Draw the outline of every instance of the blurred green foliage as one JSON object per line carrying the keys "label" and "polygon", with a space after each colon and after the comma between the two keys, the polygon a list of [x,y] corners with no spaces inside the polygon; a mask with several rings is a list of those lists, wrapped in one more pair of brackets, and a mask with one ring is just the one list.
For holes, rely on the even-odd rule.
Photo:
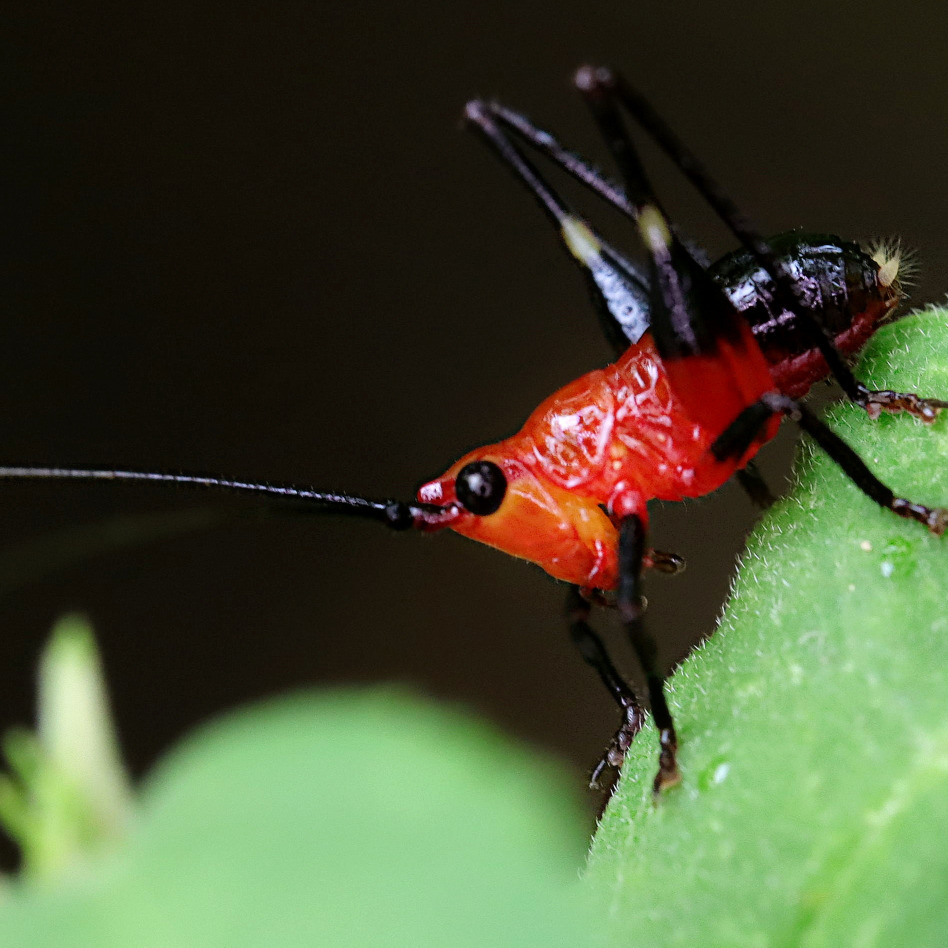
{"label": "blurred green foliage", "polygon": [[21,728],[7,733],[2,746],[10,768],[10,776],[0,776],[0,821],[22,850],[22,875],[35,880],[54,879],[86,858],[118,842],[131,816],[131,791],[119,756],[109,711],[104,677],[90,626],[81,617],[73,616],[58,622],[42,658],[38,675],[39,717],[36,735]]}
{"label": "blurred green foliage", "polygon": [[[0,945],[22,948],[127,948],[348,945],[559,946],[594,945],[594,919],[577,873],[584,855],[583,820],[562,770],[518,748],[481,723],[453,709],[432,706],[393,688],[300,695],[253,708],[203,728],[164,761],[139,792],[134,817],[117,843],[113,826],[89,818],[102,794],[101,779],[76,776],[96,769],[93,759],[73,756],[73,764],[23,765],[18,751],[11,761],[18,791],[36,819],[4,818],[22,842],[27,861],[25,877],[8,885],[0,909]],[[67,694],[44,692],[45,712],[74,717],[62,699],[75,693],[75,680],[96,675],[87,650],[72,649],[70,671],[57,679]],[[69,857],[50,859],[35,838],[45,839],[57,830]],[[67,649],[75,628],[61,627],[44,662]],[[86,748],[103,743],[83,727],[72,729]],[[107,774],[112,764],[98,756]]]}

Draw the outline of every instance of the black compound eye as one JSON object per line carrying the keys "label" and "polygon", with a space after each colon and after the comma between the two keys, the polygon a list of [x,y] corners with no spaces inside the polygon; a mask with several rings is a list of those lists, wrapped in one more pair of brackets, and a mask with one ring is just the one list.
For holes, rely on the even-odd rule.
{"label": "black compound eye", "polygon": [[487,516],[497,511],[503,501],[507,487],[507,481],[499,466],[489,461],[475,461],[464,466],[457,475],[455,485],[456,496],[462,505],[470,512],[479,516]]}

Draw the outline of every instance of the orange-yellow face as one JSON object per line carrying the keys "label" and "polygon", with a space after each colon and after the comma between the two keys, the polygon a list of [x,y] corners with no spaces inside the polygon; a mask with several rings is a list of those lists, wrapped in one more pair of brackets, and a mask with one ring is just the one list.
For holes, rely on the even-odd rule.
{"label": "orange-yellow face", "polygon": [[422,486],[417,493],[420,501],[443,505],[457,505],[462,513],[448,525],[458,533],[538,565],[556,578],[585,587],[612,589],[617,581],[617,530],[594,498],[580,497],[541,478],[524,463],[503,455],[497,445],[472,452],[457,462],[442,476]]}

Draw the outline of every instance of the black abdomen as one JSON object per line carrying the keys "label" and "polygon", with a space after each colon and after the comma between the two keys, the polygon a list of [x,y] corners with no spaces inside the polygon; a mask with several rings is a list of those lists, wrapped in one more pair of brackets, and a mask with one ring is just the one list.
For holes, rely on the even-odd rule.
{"label": "black abdomen", "polygon": [[[772,238],[770,243],[778,259],[802,288],[806,309],[832,336],[841,352],[852,353],[864,343],[897,302],[898,291],[895,285],[883,285],[879,279],[880,264],[857,245],[834,236],[801,232],[792,232]],[[810,338],[798,315],[775,304],[773,297],[773,282],[747,251],[741,250],[727,255],[711,267],[711,272],[725,290],[734,306],[750,324],[779,387],[788,394],[799,396],[828,372],[828,367],[810,343]]]}

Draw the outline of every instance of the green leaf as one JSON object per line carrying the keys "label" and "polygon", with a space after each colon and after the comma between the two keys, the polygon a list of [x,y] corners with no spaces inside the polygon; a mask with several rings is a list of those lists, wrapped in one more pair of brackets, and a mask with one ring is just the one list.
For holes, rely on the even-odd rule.
{"label": "green leaf", "polygon": [[[656,766],[656,738],[651,726],[637,739],[620,786],[595,841],[585,882],[603,899],[615,945],[653,946],[942,946],[948,927],[948,541],[874,506],[825,457],[807,449],[800,464],[799,487],[764,520],[749,542],[727,611],[716,634],[681,666],[670,684],[670,704],[680,730],[683,783],[653,805],[649,788]],[[853,405],[831,410],[827,419],[897,493],[923,503],[948,505],[948,412],[930,427],[903,415],[871,421]],[[904,319],[876,334],[857,372],[871,386],[948,397],[948,313],[937,310]]]}
{"label": "green leaf", "polygon": [[571,779],[464,715],[388,690],[293,697],[252,709],[208,727],[176,751],[151,778],[140,801],[140,821],[120,854],[91,868],[88,879],[52,889],[24,887],[0,907],[0,943],[25,948],[68,945],[101,948],[292,946],[535,946],[572,948],[595,944],[593,919],[578,877],[585,844],[582,819],[567,788]]}

